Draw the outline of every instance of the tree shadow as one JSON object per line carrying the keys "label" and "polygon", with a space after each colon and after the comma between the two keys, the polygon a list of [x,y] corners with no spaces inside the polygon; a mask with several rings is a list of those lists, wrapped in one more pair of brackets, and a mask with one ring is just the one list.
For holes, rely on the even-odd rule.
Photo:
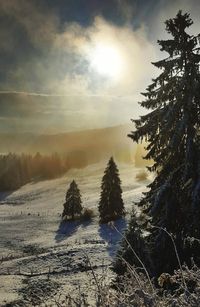
{"label": "tree shadow", "polygon": [[81,225],[84,228],[88,227],[91,222],[91,220],[84,221],[80,220],[77,220],[73,221],[61,221],[58,229],[55,236],[56,243],[58,243],[66,239],[74,234],[78,229]]}
{"label": "tree shadow", "polygon": [[122,238],[122,235],[125,229],[126,229],[127,223],[125,218],[121,218],[119,219],[107,224],[100,224],[98,232],[99,232],[99,234],[104,241],[108,243],[107,249],[110,256],[113,257],[114,257],[118,248],[118,245]]}
{"label": "tree shadow", "polygon": [[14,190],[12,190],[10,191],[0,192],[0,202],[4,203],[6,201],[7,197],[13,193],[14,193]]}
{"label": "tree shadow", "polygon": [[90,220],[86,220],[81,222],[82,228],[86,228],[87,227],[91,224],[92,220],[93,219],[88,219]]}
{"label": "tree shadow", "polygon": [[58,229],[56,233],[55,238],[56,242],[58,243],[62,241],[68,237],[72,236],[77,230],[82,223],[81,222],[81,221],[76,220],[78,221],[61,221]]}

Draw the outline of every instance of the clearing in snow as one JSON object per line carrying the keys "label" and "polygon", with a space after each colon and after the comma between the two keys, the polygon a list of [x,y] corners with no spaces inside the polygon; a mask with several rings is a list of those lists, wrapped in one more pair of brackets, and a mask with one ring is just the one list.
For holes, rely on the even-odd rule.
{"label": "clearing in snow", "polygon": [[[115,226],[121,233],[125,229],[134,201],[138,201],[149,180],[141,181],[135,181],[136,174],[142,170],[137,168],[130,164],[119,164],[119,171],[122,184],[124,202],[127,213],[126,218],[114,222],[115,227],[105,224],[99,226],[98,207],[101,181],[106,163],[100,163],[81,169],[72,169],[65,175],[58,179],[29,183],[13,193],[0,193],[0,253],[1,257],[0,274],[0,306],[53,306],[56,300],[63,300],[68,294],[72,295],[77,291],[91,295],[93,284],[91,272],[91,266],[96,275],[106,274],[107,278],[112,278],[112,273],[109,268],[116,251],[121,235],[116,231]],[[91,221],[79,222],[80,221],[61,223],[61,217],[66,190],[74,178],[78,184],[81,192],[84,207],[93,209],[95,216]]]}

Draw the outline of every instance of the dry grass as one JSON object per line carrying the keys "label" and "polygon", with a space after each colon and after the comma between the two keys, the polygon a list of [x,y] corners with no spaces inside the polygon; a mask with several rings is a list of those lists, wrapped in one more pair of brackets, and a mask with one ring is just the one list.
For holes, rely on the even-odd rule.
{"label": "dry grass", "polygon": [[[91,272],[91,283],[94,285],[91,289],[90,297],[92,296],[96,299],[92,303],[88,300],[87,295],[81,294],[75,303],[74,299],[70,297],[71,306],[67,301],[65,305],[59,305],[63,307],[67,306],[71,307],[76,306],[80,306],[119,307],[126,307],[130,306],[137,307],[196,307],[200,306],[200,270],[194,263],[192,268],[190,270],[186,265],[181,266],[179,256],[174,242],[174,247],[179,265],[179,269],[172,275],[163,272],[158,279],[150,279],[150,278],[143,263],[140,258],[141,267],[137,268],[129,265],[126,261],[122,259],[127,266],[127,270],[126,274],[118,278],[117,282],[115,281],[109,282],[105,270],[104,274],[99,277],[94,270],[87,255],[85,256]],[[171,238],[173,240],[172,236],[167,231],[167,233]]]}
{"label": "dry grass", "polygon": [[[200,306],[200,270],[194,265],[192,269],[188,269],[186,266],[182,267],[182,273],[179,269],[172,276],[163,272],[158,281],[158,288],[155,285],[152,293],[152,287],[144,274],[140,273],[138,274],[135,269],[129,268],[127,275],[122,277],[119,283],[113,284],[113,288],[107,281],[106,275],[101,277],[97,276],[91,267],[91,275],[92,277],[91,282],[93,285],[90,290],[90,295],[82,293],[78,295],[66,295],[64,300],[56,300],[56,305],[60,307],[72,307],[77,306],[84,307],[88,306],[109,307],[170,307],[196,307]],[[183,274],[187,287],[182,283],[182,274]],[[91,296],[95,299],[91,303]]]}

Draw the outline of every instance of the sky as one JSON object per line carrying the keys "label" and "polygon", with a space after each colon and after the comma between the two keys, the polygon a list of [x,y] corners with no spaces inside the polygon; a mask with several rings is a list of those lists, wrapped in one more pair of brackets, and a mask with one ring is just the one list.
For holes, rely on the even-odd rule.
{"label": "sky", "polygon": [[131,118],[137,118],[145,112],[138,104],[142,97],[139,92],[144,92],[153,77],[159,73],[151,63],[166,56],[160,52],[157,40],[167,38],[164,21],[169,18],[173,18],[180,9],[191,14],[194,24],[191,28],[192,33],[197,34],[200,27],[200,0],[194,0],[55,0],[0,0],[0,132],[9,132],[58,133],[68,131],[99,128],[129,123]]}

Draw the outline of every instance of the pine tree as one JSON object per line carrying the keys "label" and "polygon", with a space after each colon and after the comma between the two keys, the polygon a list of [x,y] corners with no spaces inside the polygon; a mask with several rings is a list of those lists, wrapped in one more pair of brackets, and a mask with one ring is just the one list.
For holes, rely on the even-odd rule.
{"label": "pine tree", "polygon": [[[158,41],[162,51],[168,52],[168,57],[152,64],[163,71],[158,77],[152,80],[152,83],[144,94],[145,100],[140,103],[142,107],[152,110],[147,115],[142,116],[139,120],[134,120],[136,128],[129,136],[136,142],[143,140],[148,141],[146,159],[152,159],[154,162],[152,166],[148,167],[149,171],[156,173],[156,177],[149,186],[149,190],[139,203],[150,216],[152,225],[148,239],[151,243],[151,259],[154,264],[154,276],[158,275],[163,272],[172,272],[178,265],[172,240],[175,242],[181,261],[190,262],[190,257],[194,257],[196,263],[200,264],[199,248],[193,248],[190,240],[191,249],[187,243],[190,236],[200,239],[200,135],[200,78],[199,67],[200,59],[199,36],[189,35],[185,30],[193,24],[188,13],[183,14],[180,10],[175,18],[166,21],[166,30],[172,37],[171,39]],[[166,230],[171,234],[172,238],[167,234]]]}
{"label": "pine tree", "polygon": [[144,266],[152,270],[153,265],[151,261],[147,244],[145,243],[145,239],[143,235],[142,230],[141,224],[145,222],[141,218],[139,222],[136,216],[136,212],[137,211],[133,210],[131,219],[127,229],[125,233],[125,239],[121,242],[121,246],[117,253],[115,260],[113,264],[113,270],[119,275],[123,275],[125,271],[129,271],[127,267],[134,265],[136,270],[139,268],[144,272]]}
{"label": "pine tree", "polygon": [[119,176],[119,172],[116,163],[115,163],[113,158],[111,157],[105,170],[104,175],[102,179],[102,183],[101,188],[102,190],[99,204],[100,222],[101,223],[107,223],[107,222],[115,220],[123,216],[124,216],[125,212],[124,205],[122,198],[121,180],[120,180]]}
{"label": "pine tree", "polygon": [[82,203],[81,198],[80,191],[75,181],[73,180],[70,185],[69,189],[67,190],[66,197],[66,201],[63,206],[64,206],[63,214],[62,215],[63,219],[65,219],[69,217],[73,220],[74,220],[76,216],[80,216],[83,208],[82,207]]}

